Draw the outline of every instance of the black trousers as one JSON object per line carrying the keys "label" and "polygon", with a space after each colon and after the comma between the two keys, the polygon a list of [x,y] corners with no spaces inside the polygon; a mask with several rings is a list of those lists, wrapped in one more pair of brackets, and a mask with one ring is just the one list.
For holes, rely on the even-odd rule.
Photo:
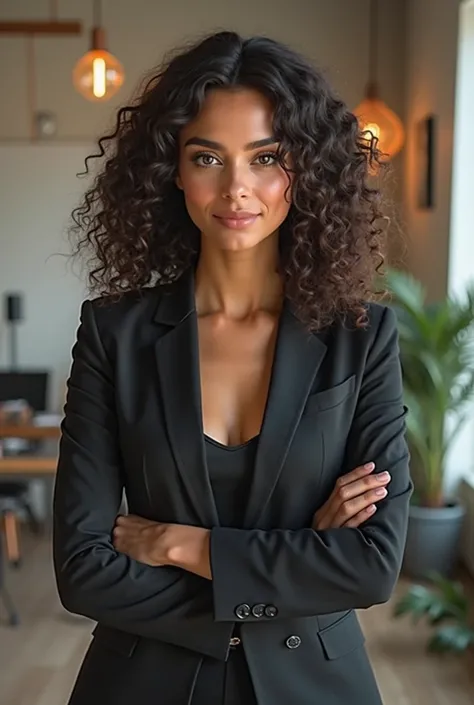
{"label": "black trousers", "polygon": [[228,662],[223,662],[207,657],[203,660],[199,673],[190,705],[258,705],[242,646],[231,647]]}

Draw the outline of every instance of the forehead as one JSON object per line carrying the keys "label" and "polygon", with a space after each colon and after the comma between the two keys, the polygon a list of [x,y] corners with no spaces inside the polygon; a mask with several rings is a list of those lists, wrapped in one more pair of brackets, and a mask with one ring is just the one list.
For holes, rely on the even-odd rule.
{"label": "forehead", "polygon": [[250,89],[221,89],[210,91],[207,95],[200,113],[182,129],[180,137],[182,142],[192,137],[198,137],[211,139],[222,144],[244,144],[271,136],[272,130],[273,107],[268,99],[256,90]]}

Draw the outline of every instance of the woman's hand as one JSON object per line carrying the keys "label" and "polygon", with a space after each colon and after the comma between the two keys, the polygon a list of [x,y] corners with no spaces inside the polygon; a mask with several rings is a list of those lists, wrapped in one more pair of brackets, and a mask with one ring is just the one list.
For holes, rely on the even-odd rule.
{"label": "woman's hand", "polygon": [[386,486],[390,481],[390,476],[388,472],[371,474],[375,467],[374,463],[368,463],[339,478],[331,495],[324,505],[314,514],[312,528],[316,530],[345,527],[356,528],[373,515],[377,508],[375,503],[382,500],[387,494]]}
{"label": "woman's hand", "polygon": [[168,544],[167,540],[168,524],[155,522],[135,515],[118,516],[113,532],[113,543],[116,550],[140,562],[154,567],[167,564],[167,558]]}
{"label": "woman's hand", "polygon": [[154,567],[166,565],[173,565],[211,580],[210,554],[209,547],[210,530],[202,528],[186,525],[159,523],[134,515],[118,516],[113,532],[113,542],[116,550],[127,555],[133,559]]}

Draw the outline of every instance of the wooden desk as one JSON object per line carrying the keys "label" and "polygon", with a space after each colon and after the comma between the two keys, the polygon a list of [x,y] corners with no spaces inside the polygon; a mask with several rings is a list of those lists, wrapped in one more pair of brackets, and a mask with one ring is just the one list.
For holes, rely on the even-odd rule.
{"label": "wooden desk", "polygon": [[0,458],[0,477],[8,476],[9,479],[23,477],[30,480],[32,477],[45,478],[55,475],[56,471],[58,456],[58,441],[49,440],[41,444],[37,452],[33,454],[29,454],[7,455]]}
{"label": "wooden desk", "polygon": [[0,438],[20,438],[32,440],[36,440],[59,439],[61,432],[60,426],[45,426],[23,425],[0,425]]}

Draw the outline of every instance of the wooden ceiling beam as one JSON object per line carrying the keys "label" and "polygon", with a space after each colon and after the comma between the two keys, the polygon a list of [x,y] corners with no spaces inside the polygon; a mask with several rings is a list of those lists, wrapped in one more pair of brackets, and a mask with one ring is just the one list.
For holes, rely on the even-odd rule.
{"label": "wooden ceiling beam", "polygon": [[52,20],[48,21],[0,21],[0,34],[21,35],[78,35],[82,33],[82,23],[78,21],[56,21]]}

